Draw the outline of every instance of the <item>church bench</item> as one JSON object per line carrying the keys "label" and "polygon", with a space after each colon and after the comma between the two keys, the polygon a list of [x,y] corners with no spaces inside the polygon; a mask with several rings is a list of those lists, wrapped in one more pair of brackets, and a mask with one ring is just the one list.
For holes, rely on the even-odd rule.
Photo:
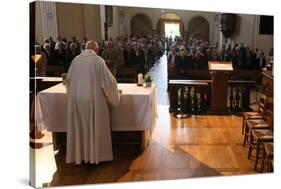
{"label": "church bench", "polygon": [[127,67],[124,65],[119,65],[117,70],[116,77],[118,83],[136,83],[137,73],[137,68],[135,67]]}

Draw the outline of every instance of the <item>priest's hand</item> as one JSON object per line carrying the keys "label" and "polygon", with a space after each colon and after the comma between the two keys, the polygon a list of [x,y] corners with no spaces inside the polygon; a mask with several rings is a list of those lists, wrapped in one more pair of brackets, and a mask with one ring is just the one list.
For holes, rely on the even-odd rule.
{"label": "priest's hand", "polygon": [[117,91],[121,94],[122,94],[122,90],[120,89]]}

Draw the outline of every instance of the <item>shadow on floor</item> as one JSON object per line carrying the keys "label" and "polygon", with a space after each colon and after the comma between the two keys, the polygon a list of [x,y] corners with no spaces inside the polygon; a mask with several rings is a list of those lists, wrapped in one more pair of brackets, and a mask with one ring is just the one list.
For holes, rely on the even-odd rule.
{"label": "shadow on floor", "polygon": [[[173,152],[153,141],[143,153],[148,153],[145,151],[149,150],[152,151],[158,148],[157,150],[162,150],[163,157],[158,161],[164,162],[157,167],[148,165],[151,162],[144,162],[139,160],[142,155],[138,146],[130,145],[117,145],[113,146],[114,156],[114,160],[110,162],[103,162],[97,165],[92,165],[86,164],[82,165],[66,164],[65,161],[65,149],[60,150],[60,152],[55,155],[57,170],[54,174],[51,183],[42,185],[45,187],[50,186],[72,185],[85,184],[108,183],[133,181],[160,180],[183,179],[194,177],[215,176],[223,175],[216,170],[197,160],[191,155],[175,145]],[[168,164],[173,167],[173,163],[178,164],[181,160],[184,162],[188,162],[192,163],[192,171],[184,168],[177,169],[172,167],[170,171]],[[144,163],[148,166],[141,166],[141,168],[132,168],[132,164],[141,164]],[[152,178],[148,176],[152,174]],[[154,173],[157,177],[153,176]]]}

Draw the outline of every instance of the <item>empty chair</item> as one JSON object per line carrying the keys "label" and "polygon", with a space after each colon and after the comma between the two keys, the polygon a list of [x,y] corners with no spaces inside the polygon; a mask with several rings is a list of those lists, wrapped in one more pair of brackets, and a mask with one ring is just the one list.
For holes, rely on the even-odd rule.
{"label": "empty chair", "polygon": [[269,125],[270,126],[266,128],[260,127],[256,127],[251,129],[250,134],[250,142],[248,156],[249,160],[252,155],[252,151],[254,151],[256,152],[255,161],[255,170],[257,170],[257,166],[260,159],[262,159],[261,153],[264,153],[265,147],[264,147],[266,143],[273,143],[274,138],[273,137],[273,99],[271,98],[270,97],[267,101],[268,108],[270,108],[265,111],[265,119]]}
{"label": "empty chair", "polygon": [[267,98],[263,93],[260,98],[259,104],[258,107],[258,111],[254,112],[244,112],[243,115],[242,132],[242,134],[244,134],[246,123],[246,121],[252,119],[250,120],[259,119],[263,119],[264,115],[264,111],[266,104],[266,100]]}
{"label": "empty chair", "polygon": [[274,144],[269,142],[270,143],[264,143],[264,150],[263,161],[262,168],[263,172],[273,172],[274,167],[273,163],[274,155]]}
{"label": "empty chair", "polygon": [[254,129],[269,129],[272,127],[273,121],[273,102],[272,98],[268,98],[264,103],[264,106],[262,111],[263,113],[263,119],[248,119],[245,121],[244,136],[243,145],[244,147],[245,143],[249,141],[251,131]]}

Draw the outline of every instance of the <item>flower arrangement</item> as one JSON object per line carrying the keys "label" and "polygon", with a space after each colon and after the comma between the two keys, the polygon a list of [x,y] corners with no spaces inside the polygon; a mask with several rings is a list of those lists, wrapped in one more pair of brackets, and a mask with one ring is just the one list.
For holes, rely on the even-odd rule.
{"label": "flower arrangement", "polygon": [[152,80],[153,80],[151,76],[152,75],[146,74],[144,77],[145,85],[146,87],[150,87],[151,85]]}

